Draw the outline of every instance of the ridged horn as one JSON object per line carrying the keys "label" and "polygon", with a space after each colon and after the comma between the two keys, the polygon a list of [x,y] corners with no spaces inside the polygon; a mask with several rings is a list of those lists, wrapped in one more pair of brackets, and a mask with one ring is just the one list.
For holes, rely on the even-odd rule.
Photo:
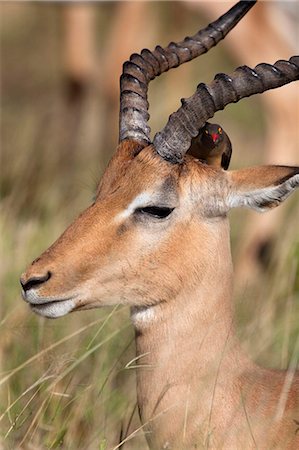
{"label": "ridged horn", "polygon": [[243,98],[247,97],[273,89],[299,79],[299,56],[292,56],[289,61],[281,60],[277,61],[274,65],[263,63],[259,64],[253,69],[246,66],[238,67],[231,76],[221,73],[216,75],[212,83],[208,85],[203,83],[199,84],[194,95],[186,99],[181,100],[182,106],[174,113],[169,118],[168,122],[161,132],[155,135],[153,143],[158,153],[165,159],[175,162],[180,162],[190,147],[192,138],[197,135],[199,130],[205,123],[209,119],[213,117],[216,112],[225,108],[228,104],[237,102]]}
{"label": "ridged horn", "polygon": [[126,139],[131,139],[146,145],[150,144],[150,129],[148,125],[148,118],[149,120],[147,95],[149,82],[161,74],[165,72],[197,57],[206,52],[214,46],[226,36],[252,7],[257,1],[240,1],[218,19],[191,37],[186,37],[183,41],[176,43],[171,42],[165,49],[158,46],[152,52],[146,49],[142,50],[140,54],[136,54],[131,55],[130,60],[125,62],[123,66],[123,72],[120,79],[120,125],[119,140],[120,142]]}

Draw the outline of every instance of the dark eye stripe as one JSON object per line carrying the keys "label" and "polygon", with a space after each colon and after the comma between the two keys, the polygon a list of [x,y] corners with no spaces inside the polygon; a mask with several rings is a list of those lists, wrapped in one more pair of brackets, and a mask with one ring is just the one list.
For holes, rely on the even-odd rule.
{"label": "dark eye stripe", "polygon": [[161,219],[165,218],[170,215],[174,208],[162,207],[153,206],[149,206],[149,207],[140,208],[136,210],[138,213],[150,215],[150,216]]}

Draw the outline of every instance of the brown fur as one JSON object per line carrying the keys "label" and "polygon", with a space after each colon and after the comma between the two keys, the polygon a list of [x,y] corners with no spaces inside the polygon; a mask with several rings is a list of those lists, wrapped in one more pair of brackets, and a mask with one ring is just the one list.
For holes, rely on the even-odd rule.
{"label": "brown fur", "polygon": [[[74,298],[76,310],[120,303],[131,305],[135,328],[138,360],[137,383],[138,403],[150,448],[155,449],[169,448],[173,449],[210,448],[243,449],[298,448],[299,393],[298,374],[263,369],[256,366],[243,352],[235,335],[231,302],[232,274],[228,221],[226,215],[228,198],[232,190],[250,194],[250,189],[265,188],[294,177],[294,169],[286,167],[250,169],[228,173],[202,164],[189,155],[180,166],[164,161],[151,146],[141,150],[137,144],[124,142],[119,148],[100,183],[95,203],[82,213],[64,233],[22,276],[23,285],[33,277],[42,276],[49,271],[52,278],[34,288],[37,298],[58,301],[69,295]],[[166,201],[175,210],[166,220],[153,219],[133,212],[125,217],[121,215],[138,195],[145,192],[149,193],[157,202]],[[25,298],[30,304],[35,302],[26,293]]]}

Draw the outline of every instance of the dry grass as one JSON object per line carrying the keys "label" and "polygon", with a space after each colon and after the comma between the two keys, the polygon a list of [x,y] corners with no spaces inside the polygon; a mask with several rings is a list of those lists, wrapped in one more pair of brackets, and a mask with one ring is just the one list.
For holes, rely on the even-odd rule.
{"label": "dry grass", "polygon": [[[107,102],[99,86],[94,86],[84,97],[79,106],[69,105],[64,89],[64,73],[60,48],[63,37],[61,5],[2,3],[3,21],[1,41],[2,83],[2,152],[1,195],[2,277],[0,362],[1,366],[1,438],[6,449],[24,448],[105,449],[119,448],[118,443],[129,437],[125,449],[146,448],[136,409],[134,370],[127,363],[134,358],[133,331],[130,324],[127,310],[118,308],[70,315],[56,321],[47,321],[32,314],[21,300],[18,279],[27,264],[52,242],[79,211],[88,205],[107,158],[116,140],[106,114]],[[297,194],[289,203],[269,269],[261,274],[250,287],[245,286],[237,299],[237,315],[240,337],[254,358],[267,366],[284,367],[297,362],[298,350],[299,250]],[[172,93],[162,77],[151,91],[153,129],[161,127],[170,110],[176,108],[179,96],[191,93],[199,77],[209,79],[216,70],[229,69],[233,64],[223,50],[215,50],[209,60],[209,67],[192,63],[190,72],[179,72],[189,86],[177,86],[181,78],[169,73],[168,84],[174,89]],[[229,131],[235,146],[243,146],[246,162],[236,155],[234,166],[258,161],[257,151],[252,154],[251,147],[261,148],[264,128],[258,100],[245,100],[240,106],[230,107],[220,120]],[[107,42],[117,6],[106,4],[97,4],[98,43]],[[233,249],[238,248],[243,238],[241,231],[248,216],[240,211],[232,215]],[[199,19],[184,10],[184,25],[178,36],[196,29]],[[168,25],[165,30],[158,29],[155,40],[165,42],[173,39],[175,25]],[[154,4],[151,12],[165,20],[169,12],[167,4]],[[170,98],[161,105],[160,99],[165,90]],[[99,61],[105,45],[98,45]],[[117,123],[117,115],[109,119]],[[143,45],[140,38],[137,48]]]}

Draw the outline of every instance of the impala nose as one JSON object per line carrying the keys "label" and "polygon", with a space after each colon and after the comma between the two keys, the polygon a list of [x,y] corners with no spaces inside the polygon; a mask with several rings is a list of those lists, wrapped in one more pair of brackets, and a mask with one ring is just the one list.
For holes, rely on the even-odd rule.
{"label": "impala nose", "polygon": [[43,275],[36,275],[26,279],[26,276],[24,275],[21,277],[20,282],[22,287],[25,292],[46,282],[50,279],[52,275],[50,271]]}

